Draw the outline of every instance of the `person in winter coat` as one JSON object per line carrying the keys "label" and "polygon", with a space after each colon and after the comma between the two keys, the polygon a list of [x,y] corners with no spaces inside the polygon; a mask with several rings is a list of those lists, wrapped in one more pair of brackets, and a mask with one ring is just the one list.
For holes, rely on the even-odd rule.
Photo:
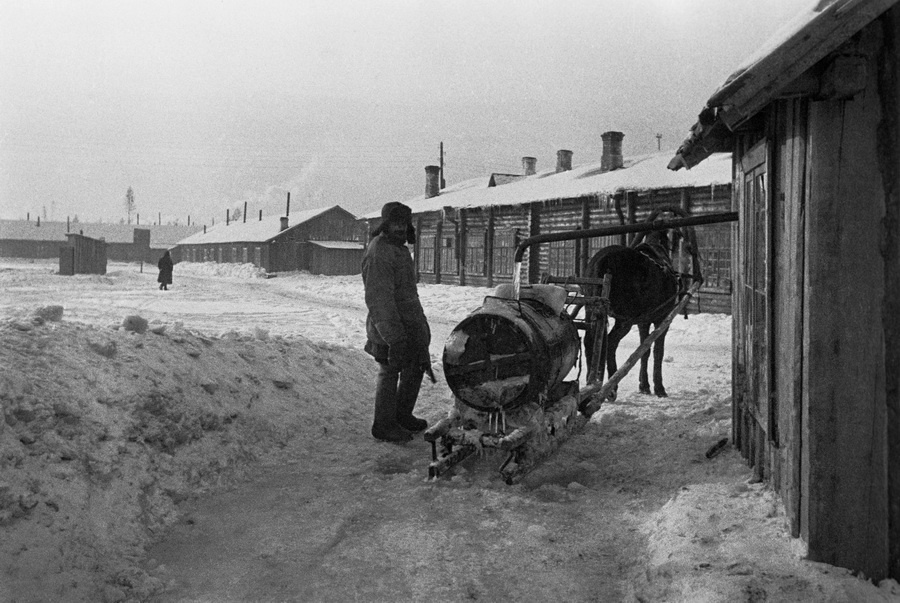
{"label": "person in winter coat", "polygon": [[170,255],[170,251],[166,250],[158,262],[159,275],[157,280],[160,284],[158,289],[163,290],[167,290],[167,285],[172,284],[173,266],[173,262]]}
{"label": "person in winter coat", "polygon": [[427,422],[413,415],[424,373],[431,368],[429,350],[431,334],[417,291],[414,263],[406,244],[415,242],[415,231],[412,225],[410,208],[400,203],[392,202],[382,207],[382,223],[375,230],[362,258],[362,276],[368,313],[366,321],[367,342],[364,349],[375,358],[380,366],[376,380],[374,417],[371,433],[378,440],[401,443],[411,440],[414,433],[427,429]]}

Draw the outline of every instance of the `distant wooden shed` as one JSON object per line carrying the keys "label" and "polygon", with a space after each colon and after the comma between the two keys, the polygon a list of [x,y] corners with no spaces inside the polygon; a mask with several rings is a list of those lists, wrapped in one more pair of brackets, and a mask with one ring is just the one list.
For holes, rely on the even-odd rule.
{"label": "distant wooden shed", "polygon": [[70,276],[77,274],[107,274],[107,244],[104,240],[91,238],[80,234],[71,233],[67,235],[68,244],[58,248],[59,258],[59,274]]}
{"label": "distant wooden shed", "polygon": [[366,227],[355,216],[338,205],[328,207],[310,209],[283,216],[272,216],[226,222],[193,235],[179,242],[173,250],[173,258],[178,261],[233,263],[251,263],[271,273],[303,270],[318,271],[322,274],[359,274]]}
{"label": "distant wooden shed", "polygon": [[361,273],[361,259],[365,247],[363,243],[358,241],[309,241],[307,245],[308,251],[308,269],[311,274],[330,275],[352,275]]}
{"label": "distant wooden shed", "polygon": [[709,98],[691,135],[671,161],[671,169],[694,168],[716,150],[732,150],[735,174],[734,205],[740,216],[734,248],[733,441],[761,477],[771,482],[784,499],[793,535],[806,540],[810,559],[859,570],[872,579],[900,578],[900,7],[895,0],[835,0],[816,3],[749,59]]}

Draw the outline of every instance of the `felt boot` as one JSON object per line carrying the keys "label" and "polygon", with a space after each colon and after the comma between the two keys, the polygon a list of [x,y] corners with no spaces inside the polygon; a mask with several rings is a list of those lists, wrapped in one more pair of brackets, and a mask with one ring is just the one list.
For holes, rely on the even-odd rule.
{"label": "felt boot", "polygon": [[396,416],[397,422],[406,429],[412,432],[424,431],[428,426],[428,422],[412,415],[415,407],[423,378],[423,371],[417,367],[409,367],[403,369],[400,374],[397,396]]}
{"label": "felt boot", "polygon": [[397,443],[404,443],[410,441],[413,437],[411,432],[403,428],[396,420],[397,408],[397,395],[398,371],[386,364],[379,363],[379,371],[376,382],[374,420],[371,431],[372,436],[379,440]]}

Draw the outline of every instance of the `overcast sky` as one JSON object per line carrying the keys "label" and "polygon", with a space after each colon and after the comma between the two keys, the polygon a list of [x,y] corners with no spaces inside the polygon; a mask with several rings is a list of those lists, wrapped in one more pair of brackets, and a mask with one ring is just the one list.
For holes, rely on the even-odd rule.
{"label": "overcast sky", "polygon": [[573,165],[599,160],[603,131],[622,130],[625,156],[677,148],[709,96],[747,56],[811,0],[455,0],[317,1],[79,0],[75,1],[0,0],[0,217],[113,221],[125,218],[125,193],[131,185],[141,222],[208,223],[247,201],[250,215],[282,213],[289,190],[292,209],[339,205],[360,216],[391,200],[407,200],[425,191],[425,166],[439,163],[439,144],[444,143],[447,184],[493,172],[521,173],[521,156],[536,156],[539,170],[555,166],[557,149],[573,150]]}

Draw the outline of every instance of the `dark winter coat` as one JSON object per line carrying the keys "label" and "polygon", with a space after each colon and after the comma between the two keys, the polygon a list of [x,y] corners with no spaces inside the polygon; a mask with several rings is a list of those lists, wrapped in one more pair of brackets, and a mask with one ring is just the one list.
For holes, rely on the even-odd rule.
{"label": "dark winter coat", "polygon": [[414,264],[407,246],[391,241],[385,234],[380,234],[371,240],[362,258],[362,274],[365,290],[365,301],[368,311],[366,322],[367,344],[365,349],[380,362],[386,362],[389,346],[397,343],[405,343],[410,354],[416,354],[420,362],[429,362],[430,329],[418,296]]}
{"label": "dark winter coat", "polygon": [[173,266],[173,262],[169,253],[167,251],[160,259],[158,262],[159,275],[157,281],[162,284],[172,284]]}

